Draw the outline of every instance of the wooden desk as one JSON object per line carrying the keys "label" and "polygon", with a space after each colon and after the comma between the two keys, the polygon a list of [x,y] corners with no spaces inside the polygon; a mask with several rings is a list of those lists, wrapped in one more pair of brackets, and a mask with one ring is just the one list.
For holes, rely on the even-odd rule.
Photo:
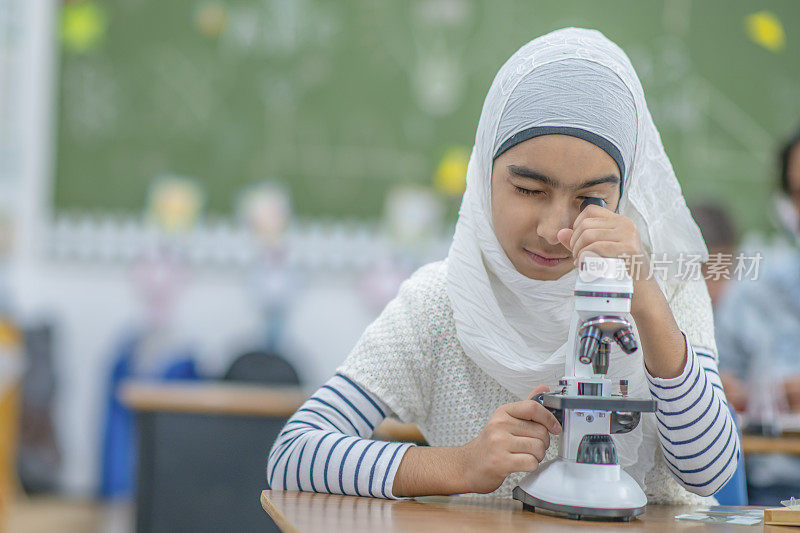
{"label": "wooden desk", "polygon": [[776,437],[771,437],[751,435],[743,435],[742,440],[742,449],[745,454],[768,453],[778,453],[800,455],[800,436],[793,434]]}
{"label": "wooden desk", "polygon": [[691,507],[661,505],[649,506],[644,514],[629,523],[613,522],[577,521],[525,511],[518,501],[468,496],[446,497],[427,497],[416,500],[391,501],[382,499],[289,491],[266,490],[261,493],[261,505],[284,533],[327,533],[331,531],[396,533],[425,531],[434,533],[459,532],[502,532],[573,533],[577,530],[612,532],[646,532],[661,533],[665,531],[720,532],[753,532],[757,531],[793,533],[797,530],[789,527],[755,525],[745,526],[714,524],[674,520],[675,515],[691,512]]}

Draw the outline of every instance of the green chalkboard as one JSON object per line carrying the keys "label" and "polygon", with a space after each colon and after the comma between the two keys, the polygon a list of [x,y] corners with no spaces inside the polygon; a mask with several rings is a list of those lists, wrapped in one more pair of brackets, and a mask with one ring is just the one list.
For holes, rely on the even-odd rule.
{"label": "green chalkboard", "polygon": [[689,199],[717,197],[735,210],[743,225],[765,225],[764,206],[774,180],[773,154],[777,141],[800,123],[800,3],[790,0],[754,4],[746,0],[561,2],[450,0],[391,1],[375,0],[146,0],[92,1],[62,4],[58,134],[54,198],[55,210],[141,211],[151,179],[168,174],[194,177],[206,189],[209,212],[228,215],[245,184],[273,178],[289,184],[297,211],[303,216],[369,218],[380,214],[387,189],[400,182],[430,183],[441,157],[453,146],[471,146],[484,95],[497,69],[522,43],[555,28],[572,25],[598,28],[628,51],[641,77],[652,113]]}

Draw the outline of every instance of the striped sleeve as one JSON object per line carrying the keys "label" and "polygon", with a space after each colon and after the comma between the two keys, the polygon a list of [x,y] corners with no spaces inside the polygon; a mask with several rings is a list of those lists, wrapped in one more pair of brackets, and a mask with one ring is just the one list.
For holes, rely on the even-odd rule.
{"label": "striped sleeve", "polygon": [[281,490],[296,490],[388,498],[396,498],[391,491],[395,474],[406,450],[414,444],[383,442],[368,439],[375,429],[386,417],[389,410],[385,403],[349,378],[338,373],[317,391],[288,421],[272,446],[267,463],[267,480],[271,488]]}
{"label": "striped sleeve", "polygon": [[687,360],[682,374],[676,378],[662,379],[647,374],[651,393],[658,403],[656,415],[660,441],[666,462],[672,473],[687,490],[703,496],[712,495],[723,486],[736,470],[740,452],[739,437],[720,382],[716,356],[712,353],[694,348],[686,338]]}

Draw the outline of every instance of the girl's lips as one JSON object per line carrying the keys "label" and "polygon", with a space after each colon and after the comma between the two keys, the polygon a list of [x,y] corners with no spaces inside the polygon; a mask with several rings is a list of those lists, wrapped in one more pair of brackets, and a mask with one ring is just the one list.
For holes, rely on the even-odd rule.
{"label": "girl's lips", "polygon": [[537,254],[524,249],[529,258],[536,264],[540,266],[551,267],[558,265],[569,259],[568,257],[560,258],[547,258]]}

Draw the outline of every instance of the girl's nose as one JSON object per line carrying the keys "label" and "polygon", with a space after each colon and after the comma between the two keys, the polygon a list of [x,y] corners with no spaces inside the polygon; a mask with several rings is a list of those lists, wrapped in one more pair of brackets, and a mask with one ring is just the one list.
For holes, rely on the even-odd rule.
{"label": "girl's nose", "polygon": [[546,209],[542,214],[537,227],[537,234],[544,239],[551,245],[559,245],[560,243],[557,237],[558,231],[564,228],[570,228],[574,219],[571,215],[570,210],[562,207],[558,208],[554,208]]}

